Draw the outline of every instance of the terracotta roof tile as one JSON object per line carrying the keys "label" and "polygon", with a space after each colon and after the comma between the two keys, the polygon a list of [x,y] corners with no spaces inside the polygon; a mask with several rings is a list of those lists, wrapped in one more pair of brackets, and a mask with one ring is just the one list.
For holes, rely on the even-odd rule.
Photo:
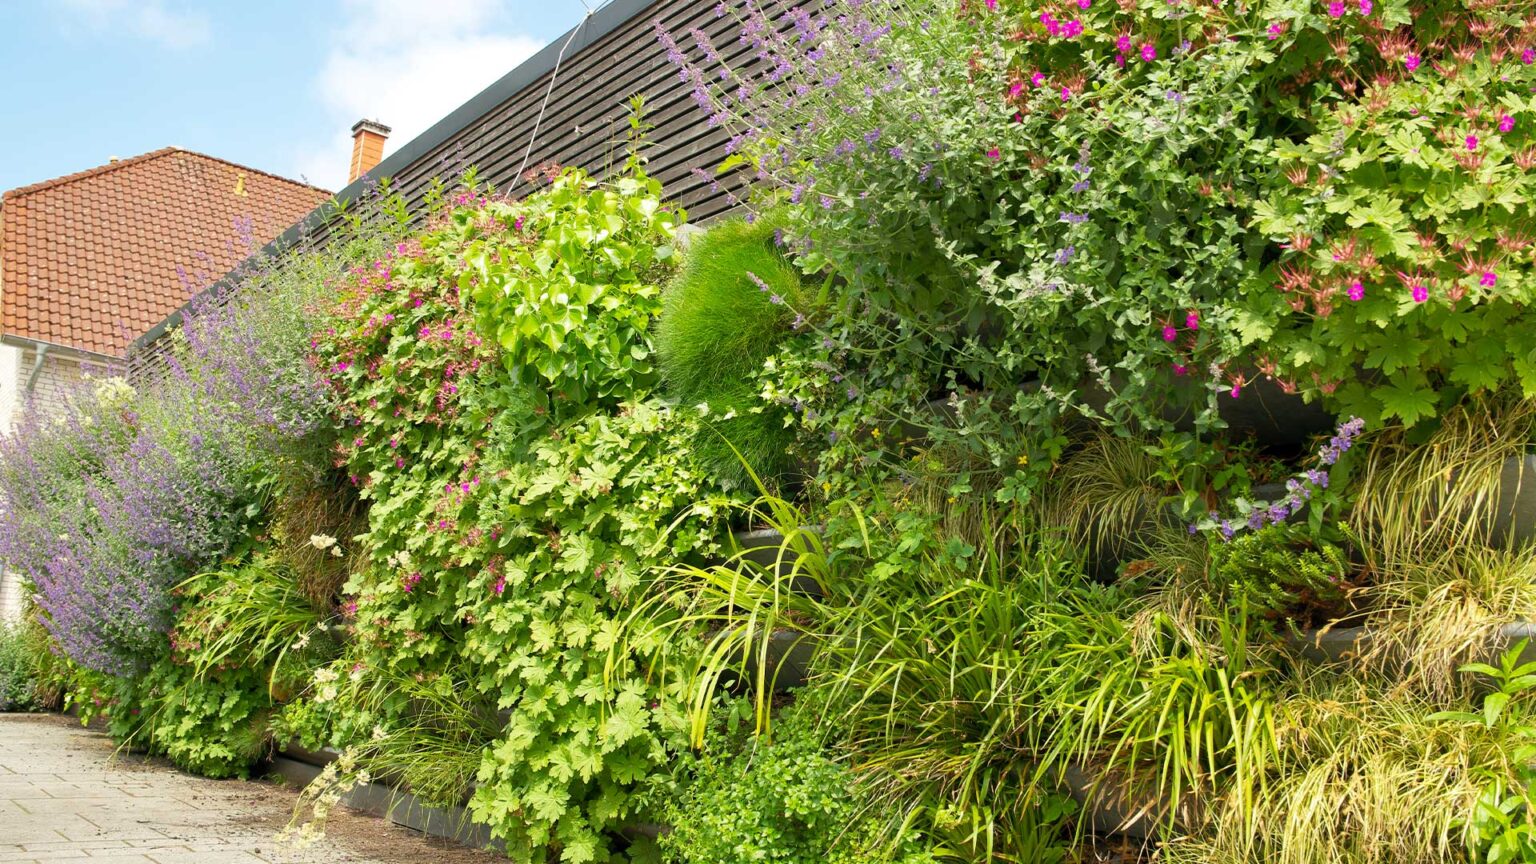
{"label": "terracotta roof tile", "polygon": [[189,285],[182,273],[209,278],[222,275],[329,198],[327,191],[197,153],[168,148],[7,192],[0,199],[0,333],[121,358],[133,340],[184,304],[201,285]]}

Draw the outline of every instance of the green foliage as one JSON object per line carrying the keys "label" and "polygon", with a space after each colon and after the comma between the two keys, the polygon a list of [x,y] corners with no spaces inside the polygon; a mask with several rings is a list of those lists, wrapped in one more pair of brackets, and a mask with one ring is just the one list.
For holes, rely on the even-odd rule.
{"label": "green foliage", "polygon": [[292,571],[277,564],[267,551],[243,555],[185,582],[175,591],[182,604],[168,654],[139,677],[111,679],[85,675],[76,685],[77,693],[106,714],[113,737],[152,753],[163,754],[182,769],[213,778],[244,777],[267,752],[271,738],[270,721],[275,702],[290,695],[300,681],[307,681],[315,664],[336,649],[320,615],[301,594]]}
{"label": "green foliage", "polygon": [[[1216,407],[1260,377],[1374,427],[1433,419],[1470,394],[1532,388],[1536,362],[1523,325],[1532,297],[1531,180],[1536,148],[1530,23],[1513,4],[1466,5],[1459,0],[1208,4],[1137,0],[1072,7],[926,0],[839,5],[808,24],[787,13],[782,26],[810,27],[817,38],[774,39],[761,19],[745,13],[741,39],[775,54],[774,75],[754,76],[720,53],[679,62],[707,99],[711,121],[731,127],[738,150],[726,163],[753,167],[758,201],[786,205],[788,234],[804,268],[836,272],[834,296],[809,322],[822,351],[776,375],[774,397],[808,406],[810,432],[839,438],[823,467],[857,472],[870,427],[928,420],[917,407],[925,395],[947,391],[977,407],[958,416],[958,434],[990,472],[1009,476],[988,486],[1004,501],[1028,495],[1041,480],[1070,418],[1085,415],[1115,432],[1169,433],[1180,414],[1194,426],[1177,432],[1196,467],[1222,423]],[[860,51],[825,50],[857,41]]]}
{"label": "green foliage", "polygon": [[1501,654],[1498,667],[1482,662],[1463,664],[1459,670],[1462,674],[1487,676],[1497,685],[1497,689],[1483,698],[1482,711],[1478,713],[1458,712],[1443,712],[1432,716],[1432,719],[1481,725],[1485,730],[1500,727],[1521,729],[1524,735],[1536,734],[1536,724],[1531,723],[1529,697],[1536,694],[1536,661],[1522,662],[1529,644],[1529,639],[1523,639]]}
{"label": "green foliage", "polygon": [[202,676],[190,668],[165,659],[151,668],[136,684],[134,706],[129,712],[139,712],[143,722],[137,742],[152,752],[163,754],[181,769],[212,778],[247,777],[251,768],[265,755],[269,741],[267,721],[271,706],[262,669],[233,668]]}
{"label": "green foliage", "polygon": [[[633,657],[611,658],[608,649],[631,604],[646,597],[660,569],[712,548],[717,508],[688,452],[698,421],[658,400],[649,332],[661,307],[661,284],[671,273],[673,233],[682,214],[660,204],[658,185],[635,169],[607,185],[570,170],[524,200],[510,201],[465,191],[444,219],[344,284],[334,327],[319,335],[320,360],[335,394],[345,435],[340,455],[368,505],[368,523],[344,608],[357,635],[336,665],[319,671],[308,702],[289,710],[296,725],[339,746],[420,738],[420,699],[382,682],[451,680],[464,710],[505,709],[511,718],[480,751],[471,811],[523,862],[554,855],[571,864],[607,858],[608,832],[633,813],[632,788],[665,763],[682,725],[670,697]],[[468,733],[443,730],[459,754]]]}
{"label": "green foliage", "polygon": [[655,340],[668,390],[684,408],[694,408],[703,415],[703,428],[692,446],[701,465],[720,481],[743,489],[751,486],[743,460],[771,484],[791,469],[792,461],[788,451],[795,438],[781,407],[762,401],[758,379],[767,360],[775,354],[807,310],[808,298],[799,272],[774,245],[780,223],[769,217],[750,222],[740,219],[718,223],[691,240],[681,269],[666,289]]}
{"label": "green foliage", "polygon": [[47,653],[46,639],[35,624],[23,622],[0,622],[0,712],[27,711],[40,707],[38,689],[40,682],[40,655]]}
{"label": "green foliage", "polygon": [[1467,854],[1472,864],[1529,864],[1536,861],[1536,787],[1536,724],[1531,713],[1530,697],[1536,692],[1536,662],[1521,662],[1530,640],[1521,640],[1502,655],[1498,668],[1484,663],[1465,664],[1460,672],[1485,676],[1497,683],[1497,689],[1484,697],[1481,712],[1446,712],[1436,715],[1436,719],[1507,730],[1517,743],[1510,757],[1516,767],[1513,781],[1494,775],[1481,793],[1465,823]]}
{"label": "green foliage", "polygon": [[662,204],[660,183],[645,176],[638,166],[609,185],[595,184],[576,171],[560,176],[540,193],[517,202],[488,201],[482,208],[459,208],[452,213],[455,256],[462,266],[454,281],[461,296],[473,299],[474,329],[501,348],[499,356],[514,384],[519,384],[541,406],[563,419],[599,406],[610,408],[653,386],[658,377],[648,331],[660,308],[660,283],[672,272],[673,239],[683,214]]}
{"label": "green foliage", "polygon": [[686,758],[676,771],[682,782],[681,791],[666,790],[657,815],[674,830],[659,838],[664,861],[680,864],[734,864],[744,861],[855,864],[930,864],[935,859],[910,835],[893,844],[883,841],[877,812],[879,805],[858,787],[855,775],[823,746],[812,710],[797,705],[769,736],[736,736],[711,743],[702,755]]}
{"label": "green foliage", "polygon": [[189,667],[198,680],[209,680],[234,668],[265,675],[268,693],[284,699],[306,683],[318,662],[337,653],[336,641],[325,617],[302,592],[295,572],[280,563],[270,552],[263,550],[187,580],[178,590],[188,600],[171,638],[173,658]]}
{"label": "green foliage", "polygon": [[1210,576],[1213,599],[1232,609],[1242,609],[1255,618],[1276,620],[1287,613],[1304,612],[1306,608],[1336,609],[1345,599],[1345,581],[1349,569],[1344,553],[1336,546],[1322,541],[1308,549],[1303,533],[1283,526],[1272,526],[1263,530],[1242,535],[1229,542],[1214,541]]}
{"label": "green foliage", "polygon": [[[1474,812],[1467,821],[1467,858],[1475,864],[1529,864],[1536,861],[1536,827],[1532,821],[1532,814],[1536,814],[1536,773],[1527,768],[1521,775],[1517,785],[1511,786],[1495,781],[1486,786],[1476,803]],[[1520,754],[1527,760],[1536,758],[1536,754],[1528,746]]]}
{"label": "green foliage", "polygon": [[[985,519],[982,543],[953,539],[910,561],[881,554],[884,545],[905,540],[872,532],[808,543],[796,528],[806,518],[782,502],[765,504],[789,540],[784,555],[794,568],[766,569],[739,562],[709,569],[683,568],[675,592],[695,598],[683,621],[705,621],[716,635],[704,653],[658,658],[658,665],[686,679],[696,712],[704,711],[746,653],[764,664],[769,636],[784,627],[808,630],[818,643],[809,689],[828,702],[827,725],[854,742],[860,765],[895,803],[887,812],[945,841],[964,860],[1047,860],[1062,853],[1058,830],[1077,810],[1061,803],[1071,772],[1089,765],[1095,777],[1107,770],[1145,800],[1185,802],[1189,796],[1218,793],[1243,801],[1261,786],[1276,749],[1271,654],[1249,646],[1243,625],[1214,614],[1193,629],[1122,590],[1089,584],[1074,569],[1073,557],[1022,517]],[[1146,818],[1194,827],[1188,808],[1153,805]],[[755,689],[760,719],[771,690],[758,685]],[[822,588],[817,597],[794,585],[808,578]]]}
{"label": "green foliage", "polygon": [[[1288,250],[1264,272],[1274,289],[1247,294],[1242,314],[1258,325],[1258,346],[1284,373],[1310,391],[1329,394],[1342,411],[1364,417],[1372,426],[1391,419],[1410,426],[1434,417],[1471,395],[1509,390],[1536,397],[1536,354],[1528,337],[1529,307],[1536,298],[1529,227],[1536,218],[1530,160],[1536,157],[1536,100],[1531,96],[1536,70],[1514,57],[1479,50],[1456,64],[1453,72],[1380,79],[1356,97],[1332,93],[1318,100],[1307,135],[1271,143],[1268,156],[1293,182],[1271,184],[1256,209],[1254,227]],[[1481,26],[1502,29],[1519,19],[1512,9],[1489,9]],[[1423,12],[1416,17],[1433,22],[1437,13]],[[1349,57],[1370,49],[1352,44]],[[1468,13],[1449,12],[1446,22]]]}

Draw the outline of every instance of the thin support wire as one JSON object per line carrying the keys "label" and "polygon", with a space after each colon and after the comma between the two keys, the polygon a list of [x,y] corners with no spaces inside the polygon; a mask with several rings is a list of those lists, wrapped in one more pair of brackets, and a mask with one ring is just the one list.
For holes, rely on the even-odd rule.
{"label": "thin support wire", "polygon": [[[522,179],[536,142],[541,123],[553,92],[566,51],[574,40],[587,25],[597,10],[584,0],[580,0],[587,11],[582,21],[573,29],[560,50],[538,113],[530,135],[530,139],[523,158],[513,180],[514,185]],[[599,3],[600,9],[608,3]]]}

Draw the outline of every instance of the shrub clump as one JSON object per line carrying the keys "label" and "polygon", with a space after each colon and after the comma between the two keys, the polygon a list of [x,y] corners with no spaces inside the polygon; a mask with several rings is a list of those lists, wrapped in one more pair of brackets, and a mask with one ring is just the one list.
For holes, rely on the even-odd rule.
{"label": "shrub clump", "polygon": [[775,737],[733,736],[717,742],[713,749],[683,762],[681,791],[664,798],[661,808],[663,819],[675,829],[659,838],[663,861],[669,864],[735,864],[746,861],[822,864],[931,864],[935,860],[914,837],[906,836],[896,843],[885,842],[872,802],[858,787],[856,775],[822,744],[814,711],[796,705],[774,729]]}
{"label": "shrub clump", "polygon": [[747,467],[769,480],[790,472],[793,462],[789,449],[795,438],[781,407],[763,401],[759,379],[765,363],[803,322],[806,297],[799,271],[777,248],[778,223],[770,219],[734,219],[716,225],[692,241],[681,269],[665,291],[655,339],[666,385],[683,407],[697,409],[704,417],[703,427],[692,445],[700,466],[724,483],[738,487],[750,484]]}
{"label": "shrub clump", "polygon": [[0,712],[28,711],[40,707],[37,692],[38,675],[36,638],[25,624],[0,622]]}

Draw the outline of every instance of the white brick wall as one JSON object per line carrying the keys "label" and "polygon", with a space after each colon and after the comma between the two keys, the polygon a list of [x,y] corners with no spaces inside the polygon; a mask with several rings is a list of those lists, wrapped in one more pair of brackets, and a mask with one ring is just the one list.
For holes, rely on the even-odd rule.
{"label": "white brick wall", "polygon": [[0,434],[4,434],[12,428],[20,401],[20,394],[25,382],[20,371],[22,349],[16,346],[0,345]]}
{"label": "white brick wall", "polygon": [[[67,397],[78,389],[81,380],[86,375],[101,378],[108,374],[107,367],[50,350],[45,358],[30,398],[33,409],[49,413],[61,410],[66,404]],[[36,349],[28,348],[23,350],[21,358],[21,373],[24,386],[36,360]]]}
{"label": "white brick wall", "polygon": [[22,610],[22,587],[19,575],[0,566],[0,624],[14,621],[20,618]]}
{"label": "white brick wall", "polygon": [[[0,435],[8,434],[14,423],[19,409],[21,388],[26,384],[20,372],[22,349],[14,346],[0,345]],[[12,621],[20,616],[21,596],[19,577],[0,564],[0,623]]]}

